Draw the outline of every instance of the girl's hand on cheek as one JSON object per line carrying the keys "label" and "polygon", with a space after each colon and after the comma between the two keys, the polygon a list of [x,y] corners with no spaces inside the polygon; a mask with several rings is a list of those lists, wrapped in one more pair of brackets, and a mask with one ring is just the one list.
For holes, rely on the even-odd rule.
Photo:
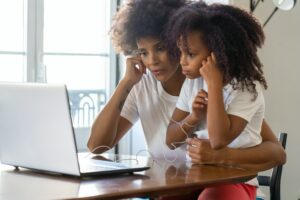
{"label": "girl's hand on cheek", "polygon": [[199,70],[199,71],[201,75],[208,85],[212,84],[210,83],[221,85],[222,87],[223,83],[223,76],[220,70],[219,70],[217,61],[215,56],[213,52],[212,52],[210,56],[209,55],[205,61],[202,61],[202,66]]}

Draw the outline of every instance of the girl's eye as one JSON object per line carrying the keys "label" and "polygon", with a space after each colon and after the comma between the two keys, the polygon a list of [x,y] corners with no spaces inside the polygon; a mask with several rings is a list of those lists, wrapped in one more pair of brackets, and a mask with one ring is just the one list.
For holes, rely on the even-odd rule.
{"label": "girl's eye", "polygon": [[194,57],[194,54],[190,52],[188,54],[189,57]]}

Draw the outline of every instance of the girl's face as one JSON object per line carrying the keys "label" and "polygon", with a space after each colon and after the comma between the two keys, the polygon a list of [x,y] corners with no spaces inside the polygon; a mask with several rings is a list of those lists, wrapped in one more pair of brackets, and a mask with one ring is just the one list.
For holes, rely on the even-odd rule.
{"label": "girl's face", "polygon": [[179,63],[176,61],[171,59],[166,49],[160,39],[153,37],[145,37],[143,38],[142,38],[137,41],[138,51],[140,55],[142,61],[149,71],[151,71],[155,77],[158,81],[165,82],[171,78],[177,70]]}
{"label": "girl's face", "polygon": [[201,76],[199,70],[202,66],[202,61],[206,60],[209,55],[210,57],[210,52],[204,43],[201,38],[201,32],[197,31],[193,31],[188,34],[187,33],[187,38],[186,45],[182,38],[179,39],[178,46],[179,48],[181,53],[180,58],[180,63],[182,67],[182,72],[186,77],[190,79],[194,79]]}

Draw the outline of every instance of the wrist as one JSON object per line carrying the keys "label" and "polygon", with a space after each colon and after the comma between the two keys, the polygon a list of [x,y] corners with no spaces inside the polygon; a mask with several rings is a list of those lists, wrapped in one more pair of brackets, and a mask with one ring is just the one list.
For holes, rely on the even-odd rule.
{"label": "wrist", "polygon": [[212,82],[208,84],[207,83],[208,91],[221,91],[222,90],[224,85],[222,84],[224,83],[220,82],[216,81],[217,82]]}
{"label": "wrist", "polygon": [[129,90],[133,89],[132,88],[135,84],[136,83],[128,78],[124,77],[124,78],[120,80],[119,84],[123,85],[125,87]]}
{"label": "wrist", "polygon": [[198,125],[199,125],[201,119],[196,115],[193,113],[192,113],[186,118],[187,119],[182,122],[185,123],[189,126],[196,127]]}
{"label": "wrist", "polygon": [[230,149],[227,147],[224,148],[216,151],[216,156],[214,156],[215,160],[215,162],[220,163],[218,164],[229,165],[229,166],[233,165],[232,158],[230,153]]}

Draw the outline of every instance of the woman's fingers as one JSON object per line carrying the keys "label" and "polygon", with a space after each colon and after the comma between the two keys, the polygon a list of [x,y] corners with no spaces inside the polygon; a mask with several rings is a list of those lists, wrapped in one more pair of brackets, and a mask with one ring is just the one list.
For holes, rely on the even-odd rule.
{"label": "woman's fingers", "polygon": [[214,52],[211,52],[211,57],[213,62],[216,63],[217,63],[217,60],[215,55]]}
{"label": "woman's fingers", "polygon": [[140,73],[144,73],[146,72],[146,68],[141,60],[142,59],[140,59],[136,57],[132,57],[127,59],[127,64],[130,69],[131,67],[135,70],[133,71],[138,71]]}

